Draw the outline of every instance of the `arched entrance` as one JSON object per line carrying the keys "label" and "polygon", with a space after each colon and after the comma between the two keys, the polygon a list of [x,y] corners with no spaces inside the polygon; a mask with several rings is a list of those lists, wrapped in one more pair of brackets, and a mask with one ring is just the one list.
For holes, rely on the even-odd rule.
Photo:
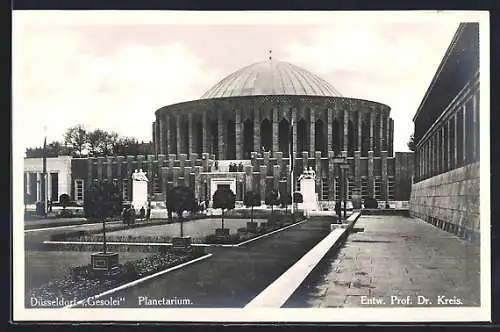
{"label": "arched entrance", "polygon": [[336,155],[340,154],[342,141],[341,142],[340,124],[338,120],[334,119],[332,126],[332,138],[333,150],[335,154]]}
{"label": "arched entrance", "polygon": [[295,151],[300,154],[304,151],[308,151],[307,127],[307,126],[306,122],[303,118],[297,122],[297,147],[298,151]]}
{"label": "arched entrance", "polygon": [[348,125],[348,142],[347,146],[348,150],[348,156],[352,156],[354,155],[355,143],[355,133],[353,121],[349,120]]}
{"label": "arched entrance", "polygon": [[264,119],[261,123],[261,142],[262,146],[265,150],[266,151],[271,151],[272,149],[272,126],[271,122],[267,119]]}
{"label": "arched entrance", "polygon": [[283,152],[283,156],[287,157],[289,156],[290,136],[290,127],[289,123],[286,119],[282,119],[279,124],[279,151]]}
{"label": "arched entrance", "polygon": [[230,119],[229,119],[226,124],[227,132],[227,141],[225,145],[226,149],[226,159],[228,159],[232,160],[236,159],[236,149],[235,128],[235,124],[234,120]]}
{"label": "arched entrance", "polygon": [[253,144],[254,146],[253,139],[254,134],[253,131],[253,123],[250,119],[246,119],[244,122],[243,129],[243,158],[248,159],[250,159],[250,154],[253,150]]}
{"label": "arched entrance", "polygon": [[324,134],[324,126],[325,128],[323,121],[320,119],[318,119],[315,124],[315,151],[320,151],[324,157],[326,154],[326,150],[327,140]]}
{"label": "arched entrance", "polygon": [[193,125],[195,132],[193,138],[194,138],[195,146],[194,150],[200,157],[203,152],[203,141],[202,143],[203,137],[203,131],[202,122],[200,121],[196,121],[194,127]]}
{"label": "arched entrance", "polygon": [[363,157],[367,157],[368,156],[369,144],[369,129],[368,125],[364,122],[362,124],[362,136],[361,153]]}

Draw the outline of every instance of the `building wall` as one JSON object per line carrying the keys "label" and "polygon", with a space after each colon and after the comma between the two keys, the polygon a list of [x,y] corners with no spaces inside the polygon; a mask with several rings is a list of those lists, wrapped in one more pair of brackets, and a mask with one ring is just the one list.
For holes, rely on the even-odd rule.
{"label": "building wall", "polygon": [[479,194],[480,126],[479,121],[480,117],[479,42],[479,27],[477,23],[461,23],[437,71],[414,118],[415,128],[416,163],[415,182],[412,187],[410,203],[410,213],[448,231],[478,243],[480,226],[479,219]]}
{"label": "building wall", "polygon": [[410,202],[410,212],[412,216],[421,218],[441,228],[474,242],[479,242],[480,224],[480,214],[479,216],[480,201],[479,197],[480,187],[479,177],[480,169],[479,163],[474,163],[433,177],[419,182],[413,185]]}
{"label": "building wall", "polygon": [[[71,191],[72,163],[72,158],[69,156],[61,156],[56,158],[47,158],[47,164],[46,169],[48,174],[53,173],[58,173],[58,196],[65,193],[69,195]],[[24,158],[24,166],[25,178],[30,173],[38,174],[37,175],[38,180],[43,170],[43,158]],[[35,190],[40,191],[40,188],[31,188]],[[24,188],[24,192],[27,193],[27,188]],[[49,194],[51,192],[49,184]],[[50,184],[50,174],[49,176],[49,182]],[[39,200],[40,193],[37,200]],[[36,186],[39,187],[39,184]]]}

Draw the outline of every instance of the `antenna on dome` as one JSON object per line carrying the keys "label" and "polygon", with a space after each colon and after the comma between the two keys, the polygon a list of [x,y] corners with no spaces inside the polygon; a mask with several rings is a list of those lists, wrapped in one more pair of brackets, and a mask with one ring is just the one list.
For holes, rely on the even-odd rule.
{"label": "antenna on dome", "polygon": [[272,50],[267,51],[269,52],[269,60],[272,60],[272,55],[271,57],[272,51]]}

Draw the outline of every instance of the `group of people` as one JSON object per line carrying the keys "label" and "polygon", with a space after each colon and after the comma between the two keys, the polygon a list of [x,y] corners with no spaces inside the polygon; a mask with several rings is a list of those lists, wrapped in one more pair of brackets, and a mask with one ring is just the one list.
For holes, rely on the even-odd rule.
{"label": "group of people", "polygon": [[149,201],[148,205],[147,210],[146,210],[143,205],[139,211],[139,215],[137,217],[136,213],[135,209],[133,205],[128,206],[130,207],[125,207],[122,212],[122,217],[123,221],[127,224],[132,224],[134,223],[136,218],[138,217],[139,219],[143,220],[145,219],[146,221],[150,220],[151,212],[151,206]]}
{"label": "group of people", "polygon": [[230,163],[229,166],[229,172],[244,172],[243,165],[241,162],[237,165],[236,163]]}

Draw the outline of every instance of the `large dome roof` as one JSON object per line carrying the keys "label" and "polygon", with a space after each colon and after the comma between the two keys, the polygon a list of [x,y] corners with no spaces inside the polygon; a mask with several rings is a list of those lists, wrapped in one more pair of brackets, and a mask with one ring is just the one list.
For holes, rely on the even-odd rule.
{"label": "large dome roof", "polygon": [[339,97],[342,95],[326,81],[306,70],[289,63],[273,60],[269,60],[263,62],[255,63],[239,70],[226,77],[206,92],[200,99],[242,96],[269,95],[296,95],[329,96]]}

